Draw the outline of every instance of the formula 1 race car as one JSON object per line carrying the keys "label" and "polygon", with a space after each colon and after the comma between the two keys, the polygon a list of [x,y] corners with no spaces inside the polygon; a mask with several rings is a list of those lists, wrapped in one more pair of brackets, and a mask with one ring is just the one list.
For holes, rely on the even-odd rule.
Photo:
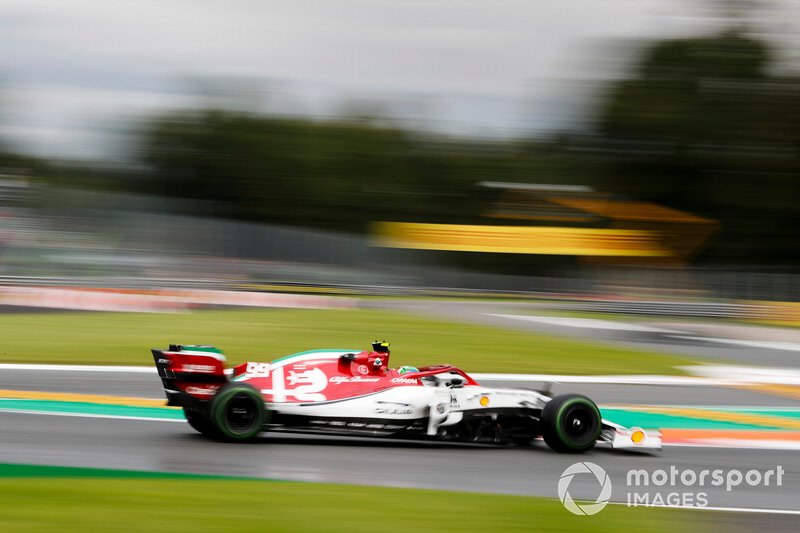
{"label": "formula 1 race car", "polygon": [[553,397],[546,391],[484,387],[459,368],[449,365],[389,368],[389,344],[375,341],[369,351],[313,350],[290,355],[269,363],[247,362],[226,371],[223,352],[211,346],[189,345],[170,345],[168,350],[153,349],[152,353],[170,406],[182,406],[189,425],[199,432],[219,440],[238,441],[250,440],[263,431],[304,432],[308,433],[526,445],[540,435],[551,449],[561,452],[583,452],[602,441],[614,448],[661,449],[661,434],[657,431],[623,427],[604,420],[594,402],[582,395],[568,394]]}

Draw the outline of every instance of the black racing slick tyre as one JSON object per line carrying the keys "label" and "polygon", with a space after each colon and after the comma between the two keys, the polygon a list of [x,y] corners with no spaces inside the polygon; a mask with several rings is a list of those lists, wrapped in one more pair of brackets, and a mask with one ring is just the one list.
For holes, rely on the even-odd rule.
{"label": "black racing slick tyre", "polygon": [[553,398],[544,408],[541,413],[540,426],[541,433],[547,445],[555,451],[563,453],[580,453],[591,449],[595,444],[600,434],[602,425],[600,412],[595,403],[587,397],[576,394],[565,394]]}
{"label": "black racing slick tyre", "polygon": [[220,389],[211,401],[210,410],[210,422],[219,439],[231,441],[244,441],[251,440],[261,432],[264,426],[268,422],[269,414],[264,404],[263,398],[259,391],[248,385],[240,383],[229,383]]}
{"label": "black racing slick tyre", "polygon": [[212,437],[216,437],[217,433],[214,428],[208,415],[192,408],[184,407],[183,410],[187,421],[190,426],[191,427],[200,433]]}

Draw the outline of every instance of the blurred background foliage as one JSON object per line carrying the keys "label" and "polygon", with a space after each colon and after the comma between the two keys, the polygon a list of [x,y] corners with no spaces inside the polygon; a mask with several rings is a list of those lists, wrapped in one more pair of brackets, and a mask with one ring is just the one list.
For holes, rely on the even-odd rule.
{"label": "blurred background foliage", "polygon": [[767,43],[752,36],[744,27],[734,26],[719,33],[703,37],[662,40],[641,46],[638,57],[625,76],[603,87],[584,131],[554,133],[551,137],[496,140],[454,138],[401,128],[385,117],[354,116],[333,120],[320,120],[219,109],[182,110],[155,117],[135,131],[133,164],[89,168],[18,156],[1,146],[0,167],[20,169],[59,186],[98,188],[201,200],[208,216],[364,233],[374,220],[468,223],[488,222],[480,216],[488,206],[474,184],[484,180],[532,183],[591,185],[597,189],[666,205],[720,221],[721,231],[697,259],[702,264],[793,265],[800,229],[797,205],[800,189],[800,78],[774,74],[775,54]]}
{"label": "blurred background foliage", "polygon": [[608,156],[607,181],[609,188],[722,221],[722,231],[703,258],[708,261],[787,264],[793,262],[800,229],[797,206],[800,176],[800,78],[770,75],[775,58],[769,46],[734,29],[710,37],[663,41],[646,49],[631,76],[613,84],[599,111],[597,132],[600,151]]}

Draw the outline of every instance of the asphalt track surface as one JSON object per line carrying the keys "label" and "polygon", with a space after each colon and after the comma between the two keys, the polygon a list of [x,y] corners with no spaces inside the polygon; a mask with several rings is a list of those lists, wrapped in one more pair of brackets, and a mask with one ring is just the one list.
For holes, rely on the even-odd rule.
{"label": "asphalt track surface", "polygon": [[[251,444],[230,444],[211,441],[195,433],[186,423],[170,421],[127,420],[0,412],[0,462],[216,474],[281,479],[424,488],[556,497],[558,481],[565,468],[577,461],[591,461],[606,469],[615,487],[611,501],[627,501],[627,473],[630,469],[669,470],[737,469],[767,471],[781,465],[785,471],[781,486],[749,486],[745,483],[727,492],[724,487],[704,487],[710,505],[717,507],[800,511],[800,463],[796,452],[781,450],[751,450],[674,446],[656,454],[622,453],[599,448],[580,456],[558,455],[539,442],[532,449],[352,438],[268,434]],[[125,395],[159,398],[162,393],[156,374],[145,373],[49,372],[5,369],[0,376],[0,388]],[[652,387],[616,385],[593,385],[571,384],[568,389],[592,394],[602,402],[621,401],[643,393],[648,403],[691,404],[711,398],[753,404],[756,397],[764,405],[786,405],[787,399],[734,390],[705,387]],[[598,493],[596,480],[578,475],[569,489],[575,498],[593,498]],[[664,498],[671,492],[698,491],[697,487],[634,489],[638,492],[660,493]],[[772,514],[763,517],[780,524],[783,519]],[[659,393],[665,402],[654,400]]]}
{"label": "asphalt track surface", "polygon": [[[800,489],[800,471],[796,452],[673,447],[654,455],[624,454],[598,449],[578,457],[555,454],[540,444],[532,448],[498,448],[483,446],[445,445],[362,439],[268,435],[251,444],[227,444],[210,441],[195,433],[185,423],[62,417],[0,412],[0,462],[233,475],[278,479],[470,491],[550,497],[556,497],[558,481],[565,468],[577,461],[590,461],[604,467],[613,483],[612,501],[625,502],[630,491],[660,493],[665,499],[670,492],[699,491],[696,487],[673,487],[655,490],[625,487],[629,469],[659,470],[712,469],[771,470],[780,465],[785,469],[781,486],[753,487],[743,484],[727,492],[724,488],[704,487],[709,505],[717,507],[736,507],[784,510],[800,510],[796,495]],[[594,498],[597,494],[597,481],[580,475],[573,480],[569,490],[575,498]],[[787,517],[769,514],[760,518],[780,525]]]}
{"label": "asphalt track surface", "polygon": [[[606,469],[613,484],[612,501],[625,502],[629,492],[659,494],[705,492],[710,506],[725,508],[800,511],[800,462],[796,451],[673,446],[655,454],[623,453],[598,448],[578,457],[555,454],[540,443],[529,449],[316,436],[266,435],[251,444],[218,443],[202,437],[181,422],[93,418],[0,412],[0,462],[236,475],[266,478],[471,491],[557,498],[558,480],[567,466],[579,461],[590,461]],[[672,339],[657,333],[607,331],[571,331],[567,328],[510,320],[490,315],[510,312],[508,305],[462,306],[446,303],[423,304],[424,310],[401,302],[405,310],[420,311],[442,318],[590,338],[654,350],[695,355],[699,359],[796,366],[797,353],[769,349],[759,350]],[[800,401],[743,390],[704,386],[684,387],[641,385],[557,384],[553,392],[582,392],[601,403],[634,403],[656,405],[757,406],[796,406]],[[163,398],[160,383],[155,373],[46,372],[23,370],[1,370],[0,389],[10,389]],[[750,486],[744,483],[727,492],[724,487],[627,487],[627,474],[630,469],[692,471],[712,470],[773,471],[779,465],[784,469],[781,486]],[[796,528],[796,514],[728,514],[724,520],[745,530],[767,527],[778,530]],[[575,499],[596,497],[597,481],[585,476],[575,476],[569,490]]]}
{"label": "asphalt track surface", "polygon": [[[720,387],[702,386],[633,385],[577,383],[560,383],[552,386],[552,392],[558,394],[571,392],[584,394],[601,404],[633,404],[698,406],[800,407],[800,399],[773,396],[752,391]],[[157,399],[163,399],[163,389],[154,369],[147,373],[61,371],[16,370],[0,370],[0,389],[28,391],[60,392],[123,396]],[[536,388],[536,382],[492,382],[489,386]]]}
{"label": "asphalt track surface", "polygon": [[[614,500],[626,501],[625,480],[629,469],[668,470],[674,465],[679,471],[687,469],[756,469],[763,472],[781,465],[785,470],[782,486],[762,487],[738,486],[730,492],[709,487],[709,503],[713,506],[800,510],[800,468],[796,452],[784,451],[670,447],[657,454],[621,453],[599,448],[580,456],[558,455],[539,442],[532,448],[512,448],[314,436],[266,435],[250,445],[213,442],[192,431],[185,423],[67,417],[0,412],[0,462],[215,474],[310,481],[440,489],[555,497],[559,478],[566,467],[578,461],[591,461],[603,467],[621,487]],[[589,478],[577,477],[570,489],[578,499],[583,491],[588,496],[597,494],[597,482]]]}

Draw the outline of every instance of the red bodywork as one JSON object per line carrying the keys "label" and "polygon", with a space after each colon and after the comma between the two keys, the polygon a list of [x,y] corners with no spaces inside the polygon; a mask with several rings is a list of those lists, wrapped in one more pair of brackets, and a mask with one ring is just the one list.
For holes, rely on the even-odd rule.
{"label": "red bodywork", "polygon": [[[287,402],[298,403],[332,401],[361,396],[394,387],[423,386],[422,378],[438,374],[455,373],[463,379],[465,385],[479,385],[463,371],[451,365],[437,365],[418,368],[418,372],[402,374],[388,367],[389,352],[364,351],[356,353],[344,353],[331,350],[301,353],[268,363],[247,362],[234,367],[231,377],[232,381],[247,383],[261,392],[266,402],[277,403]],[[168,360],[169,368],[185,377],[174,382],[174,386],[181,391],[202,401],[209,401],[227,380],[220,355],[213,354],[164,351],[161,356]]]}
{"label": "red bodywork", "polygon": [[393,387],[422,386],[421,378],[435,374],[453,371],[464,377],[465,384],[478,384],[464,372],[449,365],[441,365],[421,368],[418,372],[402,374],[388,367],[389,354],[384,352],[364,351],[339,357],[324,356],[311,353],[269,363],[245,363],[234,368],[233,380],[246,382],[261,391],[266,402],[300,402],[331,401],[360,396]]}

